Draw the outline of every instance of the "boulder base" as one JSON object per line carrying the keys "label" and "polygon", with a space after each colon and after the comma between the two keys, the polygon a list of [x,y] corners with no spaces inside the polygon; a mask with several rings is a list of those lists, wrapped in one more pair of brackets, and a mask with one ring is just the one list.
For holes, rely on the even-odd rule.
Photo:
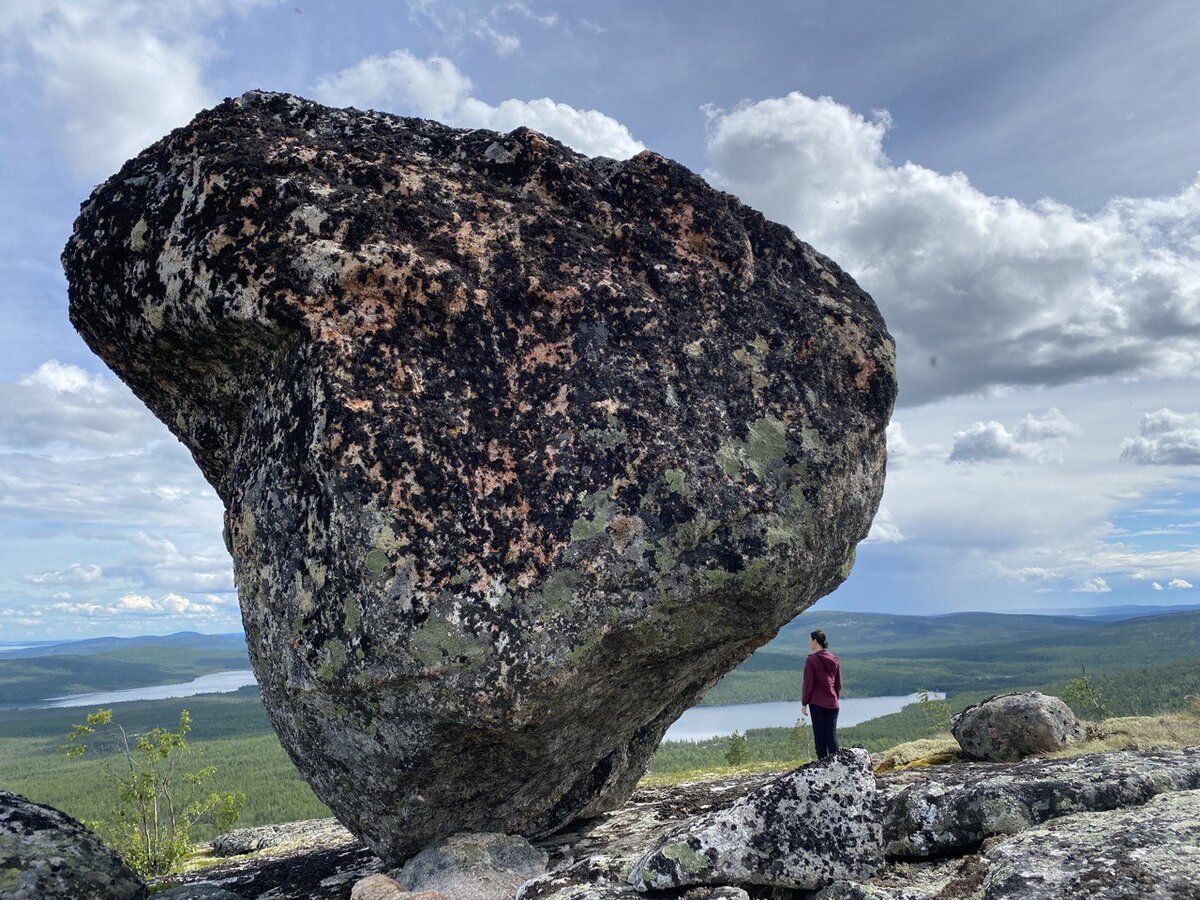
{"label": "boulder base", "polygon": [[64,254],[73,322],[86,341],[184,442],[221,498],[250,654],[266,707],[283,744],[322,801],[392,865],[453,831],[543,834],[620,804],[632,790],[666,728],[723,675],[846,577],[882,494],[887,423],[895,396],[894,347],[874,303],[837,264],[679,165],[647,151],[625,162],[586,158],[526,128],[507,135],[318,105],[293,96],[253,92],[203,113],[129,162],[85,203]]}

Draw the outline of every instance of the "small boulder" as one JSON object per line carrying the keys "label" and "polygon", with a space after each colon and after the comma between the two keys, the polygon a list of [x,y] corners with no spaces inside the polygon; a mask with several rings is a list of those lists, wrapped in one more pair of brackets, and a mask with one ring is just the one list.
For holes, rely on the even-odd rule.
{"label": "small boulder", "polygon": [[752,884],[815,890],[837,879],[868,877],[882,866],[882,828],[875,802],[875,784],[866,750],[844,751],[790,772],[740,799],[727,808],[698,816],[666,836],[636,864],[628,880],[640,891],[696,885]]}
{"label": "small boulder", "polygon": [[984,900],[1120,900],[1137,897],[1141,900],[1200,900],[1200,790],[1161,794],[1140,807],[1101,813],[1083,813],[1061,817],[992,847],[985,855],[990,868],[984,883]]}
{"label": "small boulder", "polygon": [[951,719],[951,732],[967,756],[978,761],[1013,762],[1035,754],[1062,750],[1069,742],[1081,740],[1085,732],[1068,705],[1058,698],[1033,691],[993,697],[965,709]]}
{"label": "small boulder", "polygon": [[458,900],[511,900],[525,881],[545,873],[548,858],[545,852],[533,846],[522,837],[493,833],[459,833],[448,837],[423,850],[407,862],[397,876],[412,891],[439,891]]}
{"label": "small boulder", "polygon": [[6,791],[0,791],[0,896],[8,900],[142,900],[148,892],[145,882],[113,851],[102,843],[98,837],[73,818],[51,807],[38,804]]}
{"label": "small boulder", "polygon": [[411,897],[406,886],[385,875],[376,873],[361,879],[355,883],[351,891],[350,900],[396,900]]}

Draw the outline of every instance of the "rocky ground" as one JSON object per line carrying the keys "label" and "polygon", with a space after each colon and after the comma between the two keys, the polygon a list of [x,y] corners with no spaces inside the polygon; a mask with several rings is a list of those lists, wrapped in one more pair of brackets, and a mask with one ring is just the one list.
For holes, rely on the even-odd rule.
{"label": "rocky ground", "polygon": [[[1028,759],[1018,763],[966,763],[917,767],[876,776],[876,796],[887,854],[883,869],[862,881],[840,880],[816,892],[741,884],[744,896],[825,900],[1000,900],[1004,898],[1200,898],[1200,747],[1185,750],[1101,753],[1065,759]],[[597,900],[639,896],[623,878],[651,847],[697,818],[722,813],[781,778],[776,774],[757,774],[638,790],[624,806],[535,843],[548,855],[548,875],[526,885],[521,900]],[[225,840],[219,850],[251,850],[161,884],[215,883],[247,900],[294,898],[348,898],[355,881],[386,867],[331,820],[316,828],[310,823],[243,831]],[[685,889],[645,892],[641,897],[687,897]]]}

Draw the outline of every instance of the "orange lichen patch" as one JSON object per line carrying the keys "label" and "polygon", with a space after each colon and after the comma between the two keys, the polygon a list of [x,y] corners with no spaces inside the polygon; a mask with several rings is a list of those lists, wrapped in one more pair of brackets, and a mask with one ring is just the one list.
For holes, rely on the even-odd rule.
{"label": "orange lichen patch", "polygon": [[239,205],[248,208],[258,208],[258,202],[261,198],[264,190],[259,186],[255,186],[245,195],[239,201]]}
{"label": "orange lichen patch", "polygon": [[854,381],[859,390],[869,390],[872,378],[878,370],[878,364],[867,351],[868,339],[859,325],[851,319],[839,320],[832,316],[827,316],[823,319],[836,336],[843,350],[858,368]]}
{"label": "orange lichen patch", "polygon": [[549,342],[541,342],[530,349],[526,354],[521,366],[521,371],[528,373],[538,366],[544,365],[554,367],[562,365],[573,365],[577,360],[576,354],[571,346],[571,338],[563,341]]}
{"label": "orange lichen patch", "polygon": [[612,414],[621,409],[625,408],[625,404],[613,398],[608,398],[591,403],[594,408],[599,408],[607,413]]}
{"label": "orange lichen patch", "polygon": [[568,408],[568,396],[569,388],[565,384],[560,386],[556,395],[553,399],[544,404],[544,414],[548,416],[564,414]]}
{"label": "orange lichen patch", "polygon": [[373,410],[374,404],[372,400],[359,398],[345,400],[344,405],[349,409],[360,412]]}

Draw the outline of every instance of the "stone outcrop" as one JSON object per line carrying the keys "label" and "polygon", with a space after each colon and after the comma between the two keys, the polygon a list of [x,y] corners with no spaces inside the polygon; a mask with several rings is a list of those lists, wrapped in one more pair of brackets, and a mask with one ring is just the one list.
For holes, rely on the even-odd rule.
{"label": "stone outcrop", "polygon": [[989,868],[983,886],[983,900],[1042,900],[1051,896],[1057,900],[1200,900],[1200,790],[1163,794],[1138,807],[1101,813],[1083,813],[1061,817],[994,846],[985,855]]}
{"label": "stone outcrop", "polygon": [[380,114],[331,109],[287,95],[252,92],[207,111],[131,160],[85,202],[63,256],[74,323],[86,342],[187,446],[221,498],[252,663],[275,729],[303,775],[341,821],[394,865],[443,835],[467,829],[539,836],[620,805],[632,790],[666,728],[727,672],[846,576],[883,490],[886,426],[895,396],[894,347],[873,301],[832,261],[679,165],[647,151],[625,162],[585,158],[526,128],[505,135]]}
{"label": "stone outcrop", "polygon": [[[1197,900],[1175,873],[1187,872],[1195,853],[1194,831],[1177,826],[1196,816],[1193,780],[1200,747],[1182,751],[1102,753],[1070,760],[1027,760],[1018,764],[956,763],[878,777],[878,804],[886,819],[912,799],[905,793],[926,784],[932,797],[953,793],[979,779],[991,785],[974,799],[1003,808],[1002,784],[1011,778],[1015,794],[1033,807],[1033,815],[1005,818],[1006,830],[978,839],[985,829],[974,828],[972,841],[925,846],[926,856],[888,857],[884,868],[870,877],[840,878],[811,893],[741,884],[679,888],[640,893],[629,882],[630,875],[643,856],[697,819],[721,814],[781,778],[775,774],[746,775],[639,790],[620,809],[570,826],[534,844],[548,855],[548,872],[523,884],[518,900],[633,900],[650,896],[663,900],[730,900],[749,895],[832,900],[984,900],[985,880],[1000,892],[1016,872],[1031,885],[1035,877],[1058,878],[1053,884],[1071,884],[1064,873],[1086,870],[1099,886],[1114,873],[1160,870],[1172,893],[1148,894]],[[360,845],[356,850],[295,849],[269,849],[248,857],[231,859],[181,878],[212,881],[249,900],[347,900],[355,882],[382,869],[382,862]],[[1085,807],[1054,799],[1072,792],[1086,804],[1106,796],[1115,806],[1104,812],[1077,812]],[[784,852],[786,841],[778,840],[770,822],[758,836],[759,846]],[[951,805],[932,813],[944,821],[957,808],[972,817],[971,808]],[[1113,791],[1104,796],[1100,784],[1113,781]],[[1124,822],[1126,828],[1110,827],[1106,822]]]}
{"label": "stone outcrop", "polygon": [[116,853],[102,843],[97,836],[74,819],[54,808],[34,803],[7,791],[0,791],[0,896],[9,900],[140,900],[147,896],[147,885]]}
{"label": "stone outcrop", "polygon": [[845,750],[821,761],[797,769],[740,798],[726,809],[697,816],[659,841],[635,866],[628,880],[641,891],[696,885],[732,885],[749,884],[798,889],[818,889],[836,879],[868,877],[883,865],[882,831],[875,803],[875,784],[866,750]]}
{"label": "stone outcrop", "polygon": [[436,891],[459,900],[511,900],[525,882],[544,873],[548,859],[546,852],[531,845],[521,837],[490,833],[475,834],[463,833],[450,836],[423,850],[405,863],[397,878],[413,892]]}
{"label": "stone outcrop", "polygon": [[969,758],[982,761],[1011,762],[1039,753],[1055,752],[1064,749],[1069,742],[1081,740],[1086,734],[1070,707],[1059,698],[1032,691],[993,697],[960,711],[951,719],[951,732]]}
{"label": "stone outcrop", "polygon": [[1120,751],[1060,759],[1031,759],[1015,764],[964,763],[959,765],[910,770],[880,780],[885,848],[889,857],[926,858],[971,852],[990,836],[1016,834],[1056,817],[1084,811],[1101,811],[1139,805],[1162,792],[1200,789],[1200,748],[1146,752]]}
{"label": "stone outcrop", "polygon": [[216,836],[211,843],[212,855],[225,857],[240,855],[269,849],[296,848],[307,846],[319,846],[327,848],[355,842],[353,836],[333,818],[235,829]]}

